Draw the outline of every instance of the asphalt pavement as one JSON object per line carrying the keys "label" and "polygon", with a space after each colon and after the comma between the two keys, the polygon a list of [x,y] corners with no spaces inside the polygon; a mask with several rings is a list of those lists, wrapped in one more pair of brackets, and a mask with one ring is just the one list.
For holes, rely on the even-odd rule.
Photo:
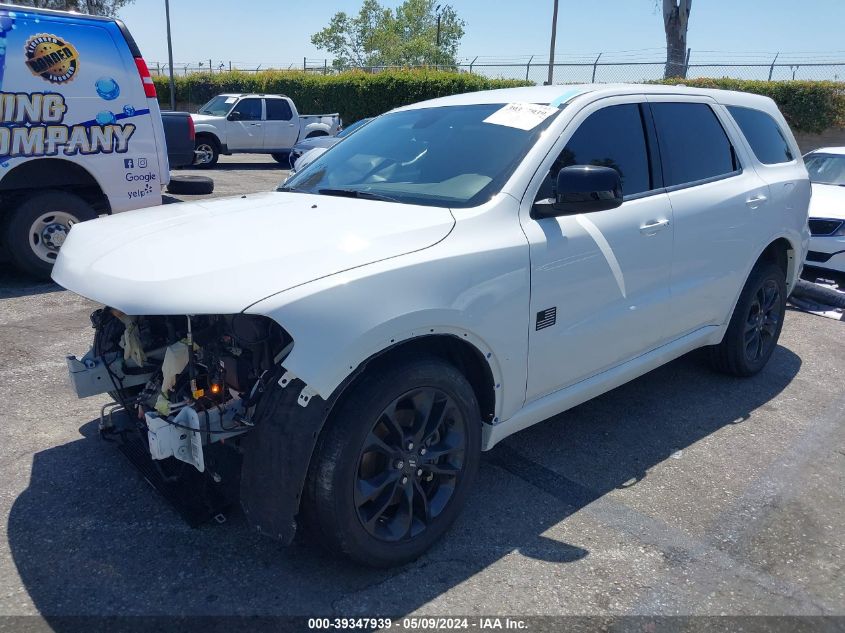
{"label": "asphalt pavement", "polygon": [[[66,383],[64,355],[85,353],[92,335],[88,314],[98,306],[59,287],[0,271],[0,559],[0,615],[39,614],[60,631],[67,615],[301,615],[348,616],[560,614],[571,615],[845,615],[845,323],[790,310],[779,345],[765,370],[750,380],[714,374],[695,352],[594,400],[511,437],[483,457],[478,485],[468,506],[446,537],[418,561],[394,570],[367,570],[324,553],[302,539],[285,548],[252,532],[241,515],[191,530],[114,447],[98,438],[96,421],[106,397],[77,400]],[[269,157],[224,157],[219,169],[201,172],[216,179],[215,196],[273,189],[286,175]]]}

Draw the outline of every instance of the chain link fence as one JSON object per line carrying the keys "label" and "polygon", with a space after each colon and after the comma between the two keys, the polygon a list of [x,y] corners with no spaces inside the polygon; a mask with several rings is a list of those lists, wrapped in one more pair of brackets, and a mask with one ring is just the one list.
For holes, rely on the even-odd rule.
{"label": "chain link fence", "polygon": [[[795,55],[777,55],[769,62],[760,61],[764,54],[752,54],[750,60],[739,62],[712,61],[691,59],[686,65],[686,78],[731,78],[753,80],[821,80],[845,82],[845,52],[834,54],[815,54],[802,58]],[[584,57],[557,62],[553,65],[552,84],[579,83],[612,83],[616,82],[635,83],[663,79],[665,71],[665,58],[640,61],[625,61],[602,59],[603,53],[586,62]],[[516,79],[541,84],[548,80],[549,65],[538,56],[528,56],[520,60],[502,60],[494,58],[468,58],[453,66],[424,66],[430,68],[476,73],[492,78]],[[174,64],[175,75],[185,75],[198,72],[213,73],[235,70],[246,72],[255,72],[269,70],[295,70],[318,74],[333,74],[353,67],[335,67],[330,60],[303,58],[301,62],[282,64],[251,64],[240,62],[207,60],[202,62]],[[395,69],[407,69],[409,66],[371,66],[354,68],[372,73]],[[168,75],[168,64],[151,62],[151,74]]]}

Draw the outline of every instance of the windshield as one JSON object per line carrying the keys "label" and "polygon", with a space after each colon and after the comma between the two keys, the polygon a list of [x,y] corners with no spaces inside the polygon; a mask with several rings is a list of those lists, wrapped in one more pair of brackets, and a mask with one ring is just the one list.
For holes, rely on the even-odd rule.
{"label": "windshield", "polygon": [[557,108],[524,104],[484,104],[416,109],[390,113],[377,118],[326,152],[287,181],[279,190],[332,195],[349,195],[407,203],[444,207],[465,207],[476,206],[499,192],[525,155],[559,112]]}
{"label": "windshield", "polygon": [[205,114],[215,116],[226,116],[237,101],[237,97],[220,95],[213,98],[198,110],[198,114]]}
{"label": "windshield", "polygon": [[805,164],[809,174],[810,181],[814,183],[845,186],[845,155],[841,155],[823,154],[822,153],[805,155]]}

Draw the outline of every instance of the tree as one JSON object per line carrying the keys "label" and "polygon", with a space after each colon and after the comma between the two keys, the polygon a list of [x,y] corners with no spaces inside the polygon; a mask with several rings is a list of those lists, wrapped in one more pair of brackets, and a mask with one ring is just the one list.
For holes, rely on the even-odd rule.
{"label": "tree", "polygon": [[[365,0],[357,15],[351,16],[343,12],[336,13],[331,19],[328,26],[312,36],[312,44],[334,55],[333,65],[337,67],[397,65],[454,65],[458,46],[464,34],[465,22],[459,18],[452,7],[436,4],[436,0],[406,0],[394,10],[381,6],[377,0]],[[438,15],[440,23],[440,42],[438,47]]]}
{"label": "tree", "polygon": [[96,15],[112,16],[116,15],[117,11],[135,0],[16,0],[17,4],[38,8],[74,11]]}
{"label": "tree", "polygon": [[667,54],[664,77],[686,77],[686,71],[687,33],[692,0],[663,0],[663,16],[667,50]]}

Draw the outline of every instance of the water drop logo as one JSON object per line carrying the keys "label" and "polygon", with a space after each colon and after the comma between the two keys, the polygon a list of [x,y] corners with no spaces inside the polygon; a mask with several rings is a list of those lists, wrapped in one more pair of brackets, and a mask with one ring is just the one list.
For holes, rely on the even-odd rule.
{"label": "water drop logo", "polygon": [[130,105],[125,105],[123,108],[123,112],[126,117],[131,117],[135,115],[136,111],[134,107]]}
{"label": "water drop logo", "polygon": [[114,113],[110,111],[101,111],[96,115],[95,119],[98,125],[104,126],[115,123],[116,119]]}
{"label": "water drop logo", "polygon": [[120,95],[120,89],[118,83],[113,78],[107,77],[102,77],[95,82],[96,90],[99,96],[105,100],[114,100]]}

